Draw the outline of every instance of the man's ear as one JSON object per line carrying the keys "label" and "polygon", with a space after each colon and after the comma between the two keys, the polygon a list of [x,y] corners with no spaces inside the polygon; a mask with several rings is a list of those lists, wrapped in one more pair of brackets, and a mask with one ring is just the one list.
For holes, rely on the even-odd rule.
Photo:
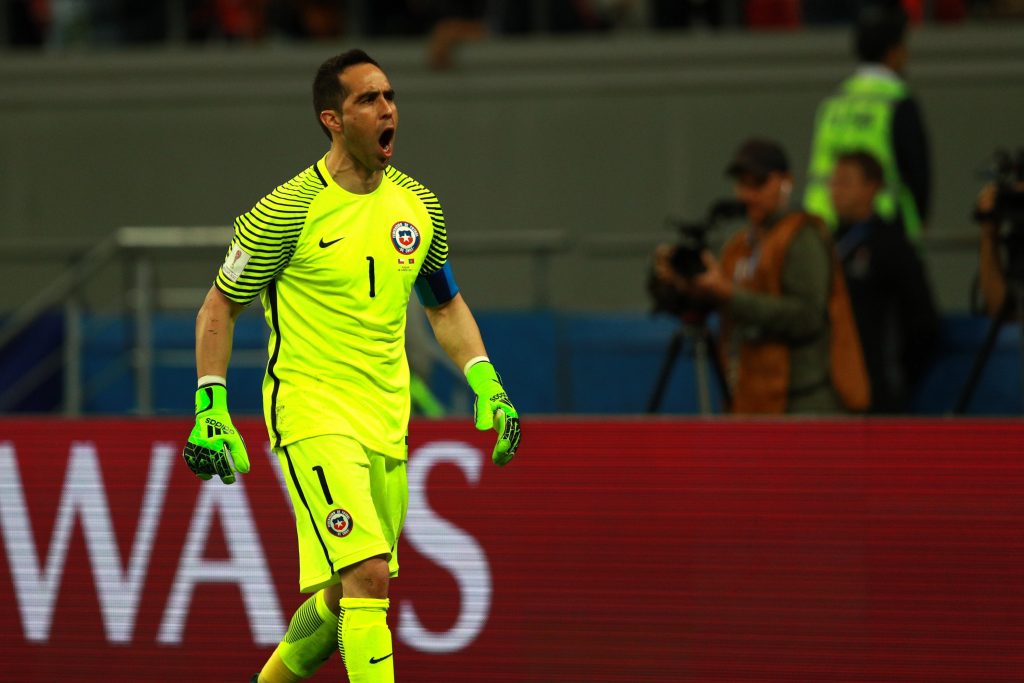
{"label": "man's ear", "polygon": [[319,117],[322,124],[333,133],[341,134],[343,131],[343,127],[341,115],[338,111],[329,109],[320,112],[320,116]]}

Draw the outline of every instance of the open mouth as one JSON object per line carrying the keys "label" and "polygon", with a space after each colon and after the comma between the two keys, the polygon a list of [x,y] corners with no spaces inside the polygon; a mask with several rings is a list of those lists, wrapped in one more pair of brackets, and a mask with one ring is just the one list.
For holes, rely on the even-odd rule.
{"label": "open mouth", "polygon": [[395,134],[395,128],[388,128],[381,133],[378,141],[382,150],[387,157],[390,157],[393,152],[393,145],[392,145]]}

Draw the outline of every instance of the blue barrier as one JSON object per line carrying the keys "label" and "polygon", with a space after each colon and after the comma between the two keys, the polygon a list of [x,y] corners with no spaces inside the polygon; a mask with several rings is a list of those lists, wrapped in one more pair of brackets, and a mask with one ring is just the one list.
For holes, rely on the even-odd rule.
{"label": "blue barrier", "polygon": [[[490,353],[518,407],[525,413],[632,414],[644,412],[668,344],[678,325],[669,317],[638,314],[483,312],[476,314]],[[87,389],[82,408],[88,414],[122,414],[132,412],[135,401],[131,362],[132,322],[128,317],[86,315],[82,322],[84,341],[81,368]],[[987,319],[952,315],[944,320],[939,356],[916,394],[913,409],[918,414],[939,415],[951,412],[988,327]],[[155,316],[152,333],[157,361],[153,369],[154,409],[158,414],[185,414],[191,411],[195,371],[186,361],[194,342],[194,314],[163,314]],[[1003,415],[1024,413],[1019,325],[1008,325],[1001,333],[968,412],[977,415]],[[31,359],[59,348],[63,331],[58,315],[34,327],[0,357],[0,387],[16,380]],[[698,411],[694,360],[687,350],[676,365],[660,412],[668,414],[692,414]],[[245,367],[235,363],[229,371],[232,411],[239,414],[261,414],[263,367]],[[260,315],[246,314],[237,320],[234,351],[266,352],[267,329]],[[62,389],[59,372],[14,410],[37,412],[59,409]],[[437,370],[429,380],[442,401],[464,390],[451,375]],[[713,407],[718,411],[719,397],[714,377],[709,368]],[[178,351],[176,363],[161,362],[161,352]]]}
{"label": "blue barrier", "polygon": [[[42,316],[6,345],[0,355],[0,412],[38,413],[60,410],[63,388],[62,352],[64,333],[64,315],[54,312]],[[41,381],[33,387],[35,378],[29,375],[39,373]]]}
{"label": "blue barrier", "polygon": [[[952,411],[967,379],[972,365],[978,354],[991,323],[987,318],[963,316],[950,316],[943,320],[942,338],[938,357],[918,388],[913,403],[914,413],[934,415],[945,414]],[[1020,324],[1009,324],[1004,326],[987,361],[967,413],[974,415],[1007,415],[1024,413],[1024,371],[1022,367],[1021,328]]]}

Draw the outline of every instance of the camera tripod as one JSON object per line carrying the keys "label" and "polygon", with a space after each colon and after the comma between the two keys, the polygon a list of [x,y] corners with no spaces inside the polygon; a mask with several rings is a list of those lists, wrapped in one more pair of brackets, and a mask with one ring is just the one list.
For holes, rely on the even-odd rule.
{"label": "camera tripod", "polygon": [[1015,316],[1017,322],[1021,327],[1020,351],[1021,359],[1022,387],[1024,384],[1024,280],[1010,275],[1007,279],[1004,300],[996,317],[992,320],[981,348],[975,358],[968,377],[954,409],[954,414],[961,415],[966,412],[985,366],[989,358],[1004,324]]}
{"label": "camera tripod", "polygon": [[688,339],[691,341],[695,367],[697,398],[700,415],[712,415],[710,388],[707,367],[710,363],[718,382],[723,402],[726,406],[730,401],[729,391],[718,356],[714,350],[714,341],[703,316],[689,316],[684,314],[681,318],[681,323],[669,342],[655,385],[647,405],[647,413],[655,415],[659,410],[674,367]]}

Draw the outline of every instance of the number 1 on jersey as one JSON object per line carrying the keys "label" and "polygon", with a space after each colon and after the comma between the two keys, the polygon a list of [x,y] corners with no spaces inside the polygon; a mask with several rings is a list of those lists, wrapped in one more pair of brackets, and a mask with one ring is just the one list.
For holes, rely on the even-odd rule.
{"label": "number 1 on jersey", "polygon": [[374,299],[375,296],[375,282],[374,259],[372,256],[365,256],[368,262],[369,278],[369,296]]}

